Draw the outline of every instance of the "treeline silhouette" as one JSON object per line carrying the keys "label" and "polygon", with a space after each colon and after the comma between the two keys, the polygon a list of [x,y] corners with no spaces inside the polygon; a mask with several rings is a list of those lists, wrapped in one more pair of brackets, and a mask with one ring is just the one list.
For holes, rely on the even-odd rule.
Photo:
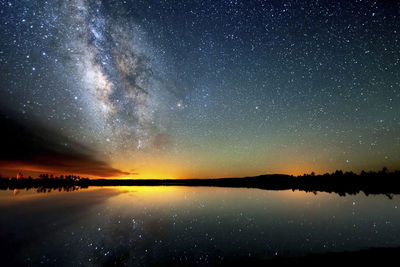
{"label": "treeline silhouette", "polygon": [[90,178],[86,178],[74,175],[60,175],[59,177],[52,174],[40,174],[39,177],[40,180],[48,180],[48,179],[60,181],[78,181],[82,179],[88,179]]}
{"label": "treeline silhouette", "polygon": [[0,174],[0,190],[11,190],[26,189],[28,190],[34,188],[36,189],[38,193],[48,193],[52,191],[63,191],[67,192],[79,190],[77,189],[81,188],[85,188],[89,186],[83,185],[84,182],[91,180],[87,177],[82,177],[74,175],[63,175],[57,176],[53,174],[40,174],[38,178],[32,178],[31,176],[25,177],[27,178],[22,177],[22,174],[18,173],[17,177],[3,178]]}
{"label": "treeline silhouette", "polygon": [[255,188],[271,190],[299,190],[317,193],[318,191],[323,192],[336,193],[342,196],[349,194],[356,194],[363,191],[366,195],[373,194],[387,194],[389,198],[393,194],[400,194],[400,171],[389,172],[386,167],[377,172],[372,171],[368,172],[363,171],[359,174],[338,170],[332,173],[328,173],[321,175],[315,175],[314,173],[297,176],[275,174],[271,175],[262,175],[254,177],[234,178],[204,179],[156,179],[134,180],[112,179],[95,179],[83,178],[79,176],[70,175],[58,177],[50,174],[43,174],[37,179],[29,178],[0,178],[0,189],[7,190],[30,188],[47,188],[70,187],[75,186],[85,188],[89,186],[203,186],[234,187]]}
{"label": "treeline silhouette", "polygon": [[372,171],[368,172],[363,171],[359,174],[351,172],[345,172],[338,170],[331,174],[327,173],[322,175],[316,175],[313,173],[297,177],[294,181],[293,186],[300,190],[309,191],[315,191],[334,192],[344,196],[346,193],[351,194],[355,194],[361,191],[367,195],[370,194],[400,194],[400,171],[389,172],[385,166],[381,171],[376,172]]}

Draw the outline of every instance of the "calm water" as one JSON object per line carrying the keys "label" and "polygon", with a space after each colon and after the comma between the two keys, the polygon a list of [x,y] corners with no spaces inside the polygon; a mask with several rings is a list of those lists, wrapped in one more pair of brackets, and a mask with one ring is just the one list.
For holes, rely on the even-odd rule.
{"label": "calm water", "polygon": [[394,196],[392,200],[383,195],[368,197],[362,194],[342,197],[335,194],[321,193],[315,194],[296,191],[270,191],[254,189],[201,187],[111,187],[83,189],[71,192],[38,193],[34,190],[17,192],[0,190],[0,238],[2,259],[7,263],[36,265],[42,263],[59,266],[117,264],[138,265],[172,263],[190,263],[205,264],[229,258],[252,258],[267,259],[279,256],[292,256],[331,251],[358,250],[373,247],[400,247],[400,196]]}

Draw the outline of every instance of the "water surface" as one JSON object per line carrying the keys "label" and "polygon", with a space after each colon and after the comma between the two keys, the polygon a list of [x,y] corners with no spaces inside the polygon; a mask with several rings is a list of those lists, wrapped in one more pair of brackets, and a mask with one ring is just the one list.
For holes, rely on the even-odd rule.
{"label": "water surface", "polygon": [[309,193],[297,191],[271,191],[256,189],[232,188],[168,186],[133,186],[129,187],[110,187],[82,189],[70,192],[56,191],[38,193],[34,190],[0,191],[0,236],[2,257],[8,264],[35,264],[46,263],[59,266],[84,265],[133,265],[178,263],[203,264],[222,262],[227,259],[269,259],[282,256],[286,257],[338,251],[354,251],[374,247],[400,247],[400,197],[395,195],[392,199],[384,195],[367,196],[361,194],[342,197],[336,194],[322,193]]}

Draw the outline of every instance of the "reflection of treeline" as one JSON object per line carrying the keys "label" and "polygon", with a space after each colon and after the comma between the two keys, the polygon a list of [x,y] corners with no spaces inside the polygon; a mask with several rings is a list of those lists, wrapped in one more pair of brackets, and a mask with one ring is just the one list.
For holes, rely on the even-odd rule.
{"label": "reflection of treeline", "polygon": [[338,170],[332,173],[328,173],[321,175],[317,175],[313,172],[310,174],[305,174],[300,176],[282,175],[262,175],[254,177],[236,178],[211,179],[205,180],[178,180],[182,185],[203,186],[241,187],[256,188],[271,190],[299,190],[317,193],[318,191],[322,192],[337,193],[342,196],[349,194],[356,194],[363,191],[366,195],[371,194],[387,194],[390,198],[392,194],[400,194],[400,171],[389,172],[386,167],[380,171],[376,172],[372,171],[368,172],[363,171],[359,174],[351,172],[345,172]]}
{"label": "reflection of treeline", "polygon": [[[36,188],[37,193],[45,193],[58,192],[68,192],[77,191],[83,187],[72,185],[62,186],[56,185],[54,185],[51,187],[40,186]],[[22,189],[17,188],[12,190],[14,190],[14,195],[18,195]],[[27,190],[33,189],[35,187],[30,187],[28,186],[24,188]],[[5,188],[0,188],[3,189]]]}
{"label": "reflection of treeline", "polygon": [[81,187],[96,186],[208,186],[257,188],[271,190],[299,190],[316,193],[317,191],[338,193],[339,195],[352,194],[363,192],[366,194],[387,194],[390,198],[392,194],[400,194],[400,171],[389,172],[385,167],[381,171],[375,172],[367,172],[363,171],[359,174],[339,170],[333,173],[328,173],[321,175],[316,175],[313,173],[300,176],[280,175],[263,175],[255,177],[235,178],[207,179],[189,179],[167,180],[133,180],[103,179],[93,180],[76,176],[64,176],[56,177],[49,175],[42,176],[41,179],[32,179],[0,178],[0,189],[7,189],[40,188],[38,187],[51,188],[77,186]]}
{"label": "reflection of treeline", "polygon": [[42,186],[38,187],[36,191],[39,193],[51,193],[52,191],[56,191],[60,192],[64,191],[65,192],[70,192],[79,190],[82,187],[73,185],[71,186],[66,186],[62,187],[58,186],[52,187],[46,187]]}
{"label": "reflection of treeline", "polygon": [[318,191],[335,192],[341,195],[345,195],[346,193],[355,194],[362,191],[366,194],[390,193],[399,194],[400,192],[400,171],[389,172],[386,167],[377,172],[372,171],[368,172],[362,171],[359,175],[352,172],[344,172],[340,170],[330,174],[328,173],[321,175],[316,175],[313,173],[297,177],[294,180],[293,186],[300,190],[311,191]]}

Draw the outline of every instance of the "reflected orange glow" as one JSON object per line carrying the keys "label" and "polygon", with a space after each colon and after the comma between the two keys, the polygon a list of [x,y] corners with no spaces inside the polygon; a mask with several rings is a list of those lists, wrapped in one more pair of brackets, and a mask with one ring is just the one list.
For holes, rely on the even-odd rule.
{"label": "reflected orange glow", "polygon": [[120,202],[124,204],[128,201],[135,199],[142,204],[167,203],[174,202],[178,202],[182,200],[185,196],[185,192],[190,189],[190,187],[180,186],[119,186],[117,187],[107,187],[122,192],[115,198],[110,198],[109,202],[110,201]]}

